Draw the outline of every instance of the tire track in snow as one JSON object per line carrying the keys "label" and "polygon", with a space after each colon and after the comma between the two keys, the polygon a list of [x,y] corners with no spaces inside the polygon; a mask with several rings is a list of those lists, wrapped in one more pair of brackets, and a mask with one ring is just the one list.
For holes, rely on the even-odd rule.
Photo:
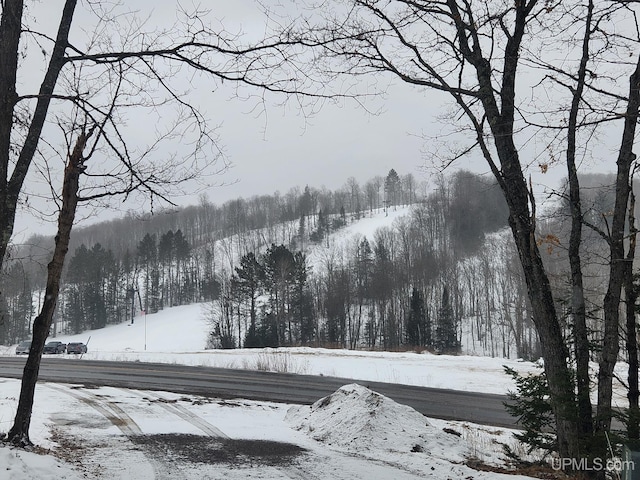
{"label": "tire track in snow", "polygon": [[[170,400],[163,397],[157,392],[153,392],[154,399],[148,394],[139,391],[122,389],[121,390],[127,393],[133,393],[155,405],[159,405],[167,411],[176,415],[199,429],[212,438],[219,438],[230,439],[231,437],[209,422],[178,403],[180,400]],[[288,478],[295,480],[320,480],[320,478],[305,471],[298,467],[292,465],[288,467],[273,467]]]}
{"label": "tire track in snow", "polygon": [[[81,390],[81,387],[74,387],[70,386],[66,389],[57,385],[47,384],[47,387],[70,396],[83,403],[91,407],[103,415],[112,425],[116,426],[133,445],[139,445],[133,438],[146,435],[136,422],[117,404],[85,390]],[[175,478],[171,468],[168,464],[164,463],[142,451],[145,458],[152,467],[155,480],[167,480]]]}
{"label": "tire track in snow", "polygon": [[202,431],[212,438],[222,438],[227,439],[231,438],[221,430],[204,419],[190,411],[182,405],[178,404],[178,400],[169,400],[161,396],[157,392],[153,392],[156,399],[151,398],[150,396],[138,391],[121,389],[122,391],[135,394],[155,405],[158,405],[167,411],[181,418]]}

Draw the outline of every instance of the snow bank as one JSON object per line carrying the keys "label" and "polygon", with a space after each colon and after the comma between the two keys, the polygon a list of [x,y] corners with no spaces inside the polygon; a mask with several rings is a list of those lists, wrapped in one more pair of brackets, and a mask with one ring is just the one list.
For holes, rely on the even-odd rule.
{"label": "snow bank", "polygon": [[350,384],[342,387],[332,394],[319,400],[310,406],[295,406],[290,408],[285,419],[293,428],[306,433],[314,439],[327,445],[358,453],[380,451],[401,453],[424,452],[429,455],[448,459],[453,462],[461,462],[465,460],[467,450],[462,439],[457,436],[446,433],[430,424],[427,418],[412,408],[398,403],[365,387],[355,384]]}

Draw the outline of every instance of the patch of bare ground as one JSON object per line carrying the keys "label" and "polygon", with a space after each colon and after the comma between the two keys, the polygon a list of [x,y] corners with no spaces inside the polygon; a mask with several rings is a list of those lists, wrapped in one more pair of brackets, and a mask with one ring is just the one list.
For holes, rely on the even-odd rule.
{"label": "patch of bare ground", "polygon": [[60,428],[52,427],[50,431],[51,439],[56,445],[53,451],[47,452],[55,455],[59,459],[77,466],[81,465],[81,460],[85,455],[87,446],[83,445],[81,439],[64,434]]}
{"label": "patch of bare ground", "polygon": [[66,434],[61,427],[52,427],[50,431],[50,437],[56,446],[51,450],[43,453],[51,454],[60,460],[74,466],[77,470],[98,478],[101,470],[100,466],[95,466],[96,470],[92,472],[85,462],[85,458],[96,448],[100,447],[94,444],[90,446],[87,444],[86,439]]}
{"label": "patch of bare ground", "polygon": [[307,451],[303,448],[294,444],[262,440],[251,440],[220,438],[215,438],[190,434],[158,434],[154,435],[143,435],[129,437],[133,443],[143,448],[148,453],[167,460],[179,460],[193,463],[214,464],[225,464],[241,466],[257,465],[272,466],[290,466],[295,459]]}

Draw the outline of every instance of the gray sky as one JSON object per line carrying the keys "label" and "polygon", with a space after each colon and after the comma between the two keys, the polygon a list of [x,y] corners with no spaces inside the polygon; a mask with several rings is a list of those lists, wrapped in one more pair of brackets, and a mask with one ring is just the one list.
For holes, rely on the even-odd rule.
{"label": "gray sky", "polygon": [[[412,173],[418,181],[427,179],[433,172],[422,169],[425,164],[423,132],[438,129],[436,115],[443,101],[434,95],[402,85],[388,85],[384,79],[378,86],[388,92],[384,98],[375,98],[367,101],[367,108],[378,113],[373,115],[352,101],[346,101],[342,106],[326,103],[319,112],[309,117],[302,116],[294,101],[282,104],[283,98],[275,94],[267,96],[266,110],[256,110],[256,100],[236,98],[233,85],[212,86],[200,81],[190,92],[191,99],[208,117],[213,125],[217,125],[218,142],[231,166],[224,174],[207,179],[215,185],[194,195],[172,198],[181,205],[197,203],[199,194],[205,193],[211,202],[218,204],[233,198],[280,192],[285,194],[291,187],[308,185],[315,187],[340,188],[350,176],[362,183],[377,175],[385,175],[392,167],[401,175]],[[264,26],[253,0],[213,1],[206,2],[212,10],[211,18],[223,22],[226,30],[233,32],[240,31],[259,36]],[[147,27],[168,25],[174,20],[176,3],[170,0],[127,2],[127,6],[140,9],[139,18],[148,18]],[[29,10],[29,24],[53,35],[61,9],[61,0],[35,3]],[[45,59],[33,48],[27,56],[21,84],[22,94],[37,89],[46,64]],[[22,211],[16,223],[16,234],[23,236],[32,231],[53,233],[55,229],[55,215],[50,216],[51,222],[42,223],[26,211]],[[133,108],[127,111],[127,130],[143,136],[153,128]],[[114,209],[97,217],[86,209],[80,212],[81,217],[91,215],[90,219],[83,219],[80,224],[124,214],[129,209],[137,209],[136,204],[113,202]],[[86,35],[86,2],[79,2],[71,38],[81,43]],[[46,190],[41,177],[33,168],[27,188],[33,193]],[[49,214],[55,210],[50,201],[37,207]],[[32,194],[29,203],[39,206]]]}
{"label": "gray sky", "polygon": [[[378,86],[387,90],[387,96],[369,101],[369,109],[381,112],[373,116],[353,103],[347,102],[340,107],[328,103],[314,116],[307,118],[300,115],[293,102],[281,105],[282,98],[275,95],[267,97],[266,111],[256,114],[254,101],[235,99],[231,85],[212,88],[200,81],[191,92],[190,97],[218,128],[219,144],[232,167],[222,175],[209,179],[215,185],[195,195],[173,198],[180,205],[197,204],[198,194],[205,193],[211,202],[218,204],[233,198],[288,191],[291,187],[307,185],[335,189],[343,185],[350,176],[362,183],[376,175],[385,175],[392,167],[401,175],[412,173],[418,181],[429,181],[437,169],[424,167],[432,164],[429,155],[432,145],[426,137],[436,137],[444,128],[440,117],[447,97],[397,83],[387,87],[384,78]],[[210,0],[202,3],[211,8],[211,19],[219,19],[230,32],[242,31],[259,37],[265,27],[253,0]],[[124,2],[131,8],[140,8],[139,18],[148,18],[147,27],[168,25],[174,20],[176,2],[169,0],[138,0]],[[51,31],[60,15],[61,0],[41,0],[30,9],[31,22],[39,28]],[[39,224],[26,212],[22,212],[16,224],[16,233],[20,236],[33,231],[52,233],[55,229],[55,223]],[[23,90],[38,87],[44,62],[36,55],[25,64],[33,74],[24,75]],[[532,173],[540,191],[546,185],[554,187],[564,174],[558,167],[542,177],[534,166]],[[87,1],[80,1],[71,37],[79,40],[89,29],[84,21]],[[153,127],[131,110],[126,128],[141,135]],[[488,171],[483,160],[476,156],[456,166],[482,172]],[[116,203],[114,209],[100,215],[100,219],[122,215],[129,209],[136,209],[137,205]],[[39,184],[34,172],[29,188],[36,190]],[[80,225],[97,218],[82,221]],[[80,216],[89,215],[85,210]]]}

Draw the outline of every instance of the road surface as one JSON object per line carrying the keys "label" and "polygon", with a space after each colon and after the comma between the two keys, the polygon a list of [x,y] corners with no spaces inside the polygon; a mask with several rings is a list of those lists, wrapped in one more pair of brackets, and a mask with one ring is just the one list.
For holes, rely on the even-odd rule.
{"label": "road surface", "polygon": [[[440,389],[331,377],[217,368],[151,363],[94,361],[76,358],[64,358],[48,356],[42,358],[39,377],[41,381],[78,384],[90,386],[96,385],[172,392],[222,398],[237,398],[298,404],[309,404],[334,392],[344,384],[359,383],[400,403],[408,405],[429,417],[451,420],[467,421],[481,424],[512,428],[518,428],[513,419],[506,411],[503,404],[508,398],[500,395]],[[0,377],[21,378],[25,360],[21,357],[0,356]]]}

